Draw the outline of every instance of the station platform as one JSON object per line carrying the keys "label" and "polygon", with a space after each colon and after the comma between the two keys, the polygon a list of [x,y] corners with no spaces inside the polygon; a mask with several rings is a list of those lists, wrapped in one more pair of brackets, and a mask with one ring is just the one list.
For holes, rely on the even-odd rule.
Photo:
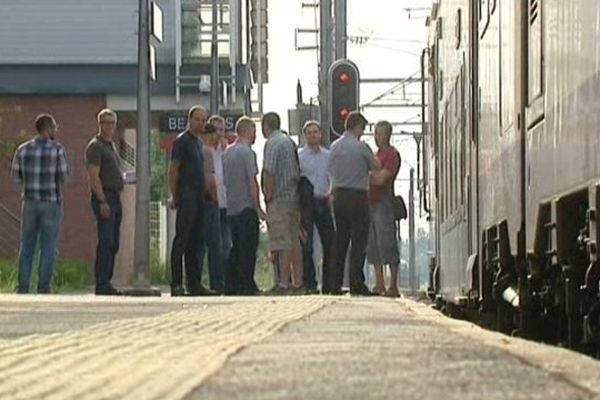
{"label": "station platform", "polygon": [[600,399],[600,362],[581,354],[484,330],[470,323],[447,318],[425,304],[408,299],[339,296],[172,298],[95,297],[91,295],[67,295],[35,296],[0,295],[0,399],[337,399],[583,399]]}

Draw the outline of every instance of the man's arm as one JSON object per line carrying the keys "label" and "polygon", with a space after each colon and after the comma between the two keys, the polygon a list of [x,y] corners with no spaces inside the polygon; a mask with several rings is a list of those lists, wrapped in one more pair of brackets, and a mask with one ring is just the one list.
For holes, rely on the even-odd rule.
{"label": "man's arm", "polygon": [[260,219],[265,219],[265,213],[262,209],[260,205],[259,194],[258,182],[256,177],[255,177],[249,181],[249,189],[254,203],[254,207],[257,212]]}
{"label": "man's arm", "polygon": [[263,170],[262,173],[262,190],[265,203],[267,203],[271,201],[273,197],[274,189],[274,184],[275,180],[274,175],[267,171]]}
{"label": "man's arm", "polygon": [[58,154],[58,173],[59,181],[60,183],[65,184],[68,180],[70,173],[68,163],[66,156],[66,152],[65,152],[64,148],[60,148]]}
{"label": "man's arm", "polygon": [[23,183],[22,170],[21,172],[20,154],[19,150],[17,150],[13,158],[11,169],[11,176],[15,183],[21,184]]}
{"label": "man's arm", "polygon": [[392,172],[385,168],[378,171],[372,172],[370,175],[370,184],[376,186],[385,186],[390,183],[390,182],[393,178],[393,176]]}
{"label": "man's arm", "polygon": [[171,200],[170,204],[171,208],[175,208],[175,205],[177,201],[177,192],[178,186],[179,168],[180,166],[179,162],[171,161],[169,164],[168,173],[168,177]]}

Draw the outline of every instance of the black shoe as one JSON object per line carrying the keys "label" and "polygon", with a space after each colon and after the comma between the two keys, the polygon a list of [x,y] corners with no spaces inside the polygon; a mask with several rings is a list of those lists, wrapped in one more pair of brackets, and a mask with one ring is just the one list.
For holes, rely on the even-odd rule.
{"label": "black shoe", "polygon": [[323,295],[333,295],[338,296],[343,295],[343,293],[341,289],[325,289],[321,291]]}
{"label": "black shoe", "polygon": [[351,295],[366,296],[374,296],[374,293],[369,290],[367,286],[364,285],[357,288],[351,288],[350,293]]}
{"label": "black shoe", "polygon": [[185,289],[180,285],[179,285],[171,288],[171,297],[178,297],[185,296]]}
{"label": "black shoe", "polygon": [[123,295],[123,293],[112,286],[107,286],[109,287],[104,287],[96,288],[95,293],[96,295],[100,295],[117,296]]}
{"label": "black shoe", "polygon": [[316,288],[307,288],[306,290],[306,294],[309,295],[313,295],[320,294],[319,290],[315,287]]}
{"label": "black shoe", "polygon": [[37,291],[38,294],[51,294],[51,289],[49,288],[38,288]]}
{"label": "black shoe", "polygon": [[190,296],[217,296],[220,294],[212,290],[206,288],[202,285],[198,285],[189,289],[188,294]]}

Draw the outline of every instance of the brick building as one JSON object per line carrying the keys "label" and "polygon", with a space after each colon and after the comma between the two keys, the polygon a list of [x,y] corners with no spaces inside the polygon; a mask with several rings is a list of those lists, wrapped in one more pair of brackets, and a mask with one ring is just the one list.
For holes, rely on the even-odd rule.
{"label": "brick building", "polygon": [[[89,193],[84,165],[84,148],[97,131],[95,117],[100,108],[109,107],[119,114],[119,148],[130,151],[135,148],[137,63],[137,0],[57,0],[50,2],[43,0],[0,0],[0,257],[14,257],[18,249],[18,220],[20,203],[19,188],[8,179],[13,147],[34,134],[33,120],[38,113],[47,112],[55,116],[59,125],[58,139],[65,145],[72,175],[65,189],[63,228],[59,247],[60,257],[83,261],[92,266],[96,236],[94,219],[89,207]],[[163,10],[164,38],[162,43],[153,42],[157,56],[157,80],[152,83],[152,105],[153,131],[158,131],[162,120],[181,113],[194,104],[210,105],[205,83],[210,81],[210,2],[194,0],[156,0]],[[250,75],[246,66],[248,58],[248,2],[244,0],[221,0],[219,4],[220,10],[218,23],[220,39],[219,56],[221,107],[240,114],[249,112]],[[136,157],[125,157],[131,164]]]}

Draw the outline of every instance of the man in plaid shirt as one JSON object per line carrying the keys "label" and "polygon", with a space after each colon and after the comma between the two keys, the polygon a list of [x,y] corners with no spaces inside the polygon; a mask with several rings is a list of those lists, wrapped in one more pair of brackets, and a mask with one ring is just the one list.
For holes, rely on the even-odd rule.
{"label": "man in plaid shirt", "polygon": [[62,201],[61,186],[67,181],[69,170],[64,147],[58,142],[54,140],[58,127],[54,118],[48,114],[41,114],[36,118],[35,123],[37,134],[35,138],[20,145],[14,155],[11,174],[15,182],[22,185],[21,239],[20,248],[17,293],[28,293],[32,270],[33,259],[38,237],[40,252],[39,279],[37,292],[41,294],[50,293],[50,287],[53,273],[57,242],[62,213]]}

